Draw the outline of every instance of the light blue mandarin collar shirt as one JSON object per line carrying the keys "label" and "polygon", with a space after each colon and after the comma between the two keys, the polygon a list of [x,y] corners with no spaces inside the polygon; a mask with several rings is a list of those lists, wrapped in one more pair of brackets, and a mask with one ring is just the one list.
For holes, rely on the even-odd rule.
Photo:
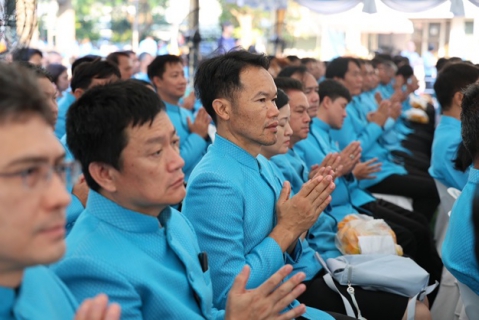
{"label": "light blue mandarin collar shirt", "polygon": [[471,167],[468,180],[461,194],[453,206],[446,235],[442,249],[442,258],[445,266],[457,280],[466,285],[479,296],[479,266],[475,252],[475,237],[474,226],[472,222],[472,205],[476,189],[479,187],[479,170]]}
{"label": "light blue mandarin collar shirt", "polygon": [[[218,308],[225,308],[227,295],[236,276],[246,263],[250,266],[251,272],[247,287],[252,288],[258,287],[286,263],[295,264],[301,258],[303,249],[299,240],[293,255],[284,254],[276,241],[269,236],[276,222],[276,203],[282,188],[282,180],[275,174],[271,163],[261,155],[256,158],[240,147],[216,133],[216,138],[206,154],[193,171],[187,186],[187,192],[182,211],[191,222],[197,232],[200,248],[209,253],[214,296],[214,305]],[[330,316],[318,310],[308,308],[307,314],[302,316],[310,319],[331,319]],[[295,307],[299,303],[295,301],[290,307]]]}
{"label": "light blue mandarin collar shirt", "polygon": [[41,319],[56,320],[73,319],[77,306],[77,302],[63,283],[49,270],[45,267],[41,266],[27,268],[24,272],[21,286],[17,290],[10,288],[0,286],[0,319],[4,320],[25,319]]}
{"label": "light blue mandarin collar shirt", "polygon": [[169,207],[165,209],[156,217],[146,215],[124,208],[94,191],[90,191],[86,209],[81,215],[67,239],[67,255],[52,268],[70,289],[75,297],[80,301],[102,292],[108,295],[111,301],[119,303],[122,308],[122,319],[224,319],[224,312],[214,308],[210,272],[202,269],[199,256],[200,251],[194,229],[184,215]]}
{"label": "light blue mandarin collar shirt", "polygon": [[465,173],[455,169],[453,161],[457,155],[457,149],[462,141],[461,130],[461,121],[452,117],[443,115],[440,120],[439,124],[435,130],[432,148],[431,163],[429,170],[430,175],[435,179],[438,180],[447,187],[453,187],[461,191],[468,180],[469,170],[468,168]]}
{"label": "light blue mandarin collar shirt", "polygon": [[70,107],[76,100],[75,96],[70,92],[65,92],[65,94],[58,102],[58,114],[57,121],[55,125],[55,135],[56,135],[58,139],[60,139],[65,135],[66,131],[66,118],[68,111]]}
{"label": "light blue mandarin collar shirt", "polygon": [[180,138],[180,153],[185,162],[183,169],[185,176],[185,181],[187,182],[192,171],[204,155],[210,142],[197,134],[191,133],[188,127],[187,119],[190,118],[191,122],[194,122],[194,115],[190,111],[175,105],[165,102],[166,107],[166,111],[171,121],[177,132],[177,134]]}

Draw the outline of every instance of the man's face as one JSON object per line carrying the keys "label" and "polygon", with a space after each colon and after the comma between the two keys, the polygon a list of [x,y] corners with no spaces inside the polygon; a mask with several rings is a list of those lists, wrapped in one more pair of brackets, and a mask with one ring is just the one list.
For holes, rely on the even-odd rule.
{"label": "man's face", "polygon": [[182,63],[170,63],[166,64],[164,73],[162,77],[154,77],[156,86],[161,97],[166,97],[174,99],[179,99],[184,96],[186,90],[187,82],[185,77]]}
{"label": "man's face", "polygon": [[381,84],[386,85],[390,83],[394,75],[391,68],[388,65],[384,64],[379,64],[377,67],[377,75]]}
{"label": "man's face", "polygon": [[347,98],[339,97],[333,100],[329,99],[328,104],[329,105],[328,112],[328,124],[334,129],[341,129],[343,125],[345,119],[347,115],[346,110],[348,103]]}
{"label": "man's face", "polygon": [[288,90],[287,94],[290,100],[291,113],[290,120],[290,125],[293,131],[291,138],[292,147],[296,143],[307,138],[309,133],[309,126],[311,119],[308,113],[309,104],[305,94],[303,92],[295,90]]}
{"label": "man's face", "polygon": [[55,124],[58,116],[58,106],[56,98],[57,96],[57,90],[55,86],[49,79],[45,78],[38,78],[38,83],[40,90],[44,95],[47,102],[53,114],[54,118],[54,119]]}
{"label": "man's face", "polygon": [[231,115],[228,123],[230,132],[236,136],[245,149],[252,145],[263,145],[268,146],[276,143],[277,137],[278,116],[279,112],[276,106],[275,101],[277,94],[277,89],[272,77],[267,70],[257,67],[246,67],[240,74],[240,82],[243,88],[234,94],[233,101],[230,101],[231,105]]}
{"label": "man's face", "polygon": [[321,66],[319,61],[314,61],[316,62],[310,62],[306,64],[306,66],[308,70],[309,74],[310,72],[316,80],[317,81],[323,76]]}
{"label": "man's face", "polygon": [[41,173],[43,168],[57,164],[64,159],[64,150],[54,135],[51,127],[42,119],[38,116],[32,116],[20,121],[10,120],[0,125],[0,173],[13,175],[9,177],[0,176],[0,270],[20,270],[26,267],[41,264],[49,264],[55,262],[65,253],[65,210],[70,201],[70,197],[64,184],[56,173],[52,173],[51,180],[45,180]]}
{"label": "man's face", "polygon": [[290,144],[291,136],[293,132],[289,123],[290,117],[290,105],[288,104],[279,109],[279,113],[278,120],[279,124],[277,128],[277,140],[275,144],[270,146],[262,146],[262,153],[266,154],[270,157],[280,154],[284,154],[288,152],[288,149]]}
{"label": "man's face", "polygon": [[36,66],[42,67],[42,62],[43,58],[38,54],[35,54],[31,56],[28,62]]}
{"label": "man's face", "polygon": [[121,170],[113,169],[113,180],[116,190],[114,190],[117,201],[122,205],[140,213],[156,216],[167,206],[181,202],[185,195],[184,176],[182,170],[184,162],[179,153],[179,140],[174,127],[165,112],[160,112],[155,118],[152,124],[147,123],[141,126],[126,128],[128,143],[121,153]]}
{"label": "man's face", "polygon": [[133,62],[131,58],[123,56],[119,56],[118,59],[119,64],[118,67],[120,71],[122,80],[127,80],[131,78],[133,74]]}
{"label": "man's face", "polygon": [[361,75],[361,71],[359,67],[356,63],[350,61],[348,65],[348,70],[345,75],[344,79],[338,79],[350,92],[353,96],[359,95],[361,93],[362,85],[363,80]]}
{"label": "man's face", "polygon": [[136,74],[136,73],[140,72],[140,63],[137,55],[135,54],[137,53],[131,53],[130,55],[130,59],[132,63],[132,75]]}
{"label": "man's face", "polygon": [[302,82],[305,94],[308,100],[309,107],[308,108],[308,113],[311,118],[316,117],[319,106],[319,93],[318,95],[319,86],[317,82],[311,73],[307,72],[300,80],[299,74],[294,74],[292,77]]}
{"label": "man's face", "polygon": [[364,92],[369,91],[375,88],[373,81],[374,82],[373,76],[374,77],[375,76],[375,72],[372,66],[372,65],[366,63],[361,65],[361,73],[363,78],[363,82],[362,91]]}

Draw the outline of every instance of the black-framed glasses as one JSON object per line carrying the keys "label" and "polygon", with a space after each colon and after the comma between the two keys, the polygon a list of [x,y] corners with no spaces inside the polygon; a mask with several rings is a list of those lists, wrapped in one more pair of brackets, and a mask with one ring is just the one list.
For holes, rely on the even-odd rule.
{"label": "black-framed glasses", "polygon": [[78,161],[63,161],[54,165],[46,163],[35,164],[28,168],[16,172],[6,173],[0,173],[0,178],[20,178],[24,187],[29,190],[42,189],[50,182],[54,172],[58,176],[68,189],[71,189],[76,182],[81,172],[81,167]]}

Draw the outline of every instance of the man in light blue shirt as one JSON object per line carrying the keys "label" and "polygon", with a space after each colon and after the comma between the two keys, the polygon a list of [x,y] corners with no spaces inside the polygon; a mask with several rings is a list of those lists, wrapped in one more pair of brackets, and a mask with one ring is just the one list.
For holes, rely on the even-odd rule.
{"label": "man in light blue shirt", "polygon": [[[319,214],[327,205],[334,186],[330,176],[316,178],[307,183],[296,195],[289,199],[290,189],[289,183],[282,184],[270,163],[263,157],[257,157],[262,146],[275,144],[279,113],[275,104],[277,90],[272,78],[267,70],[269,62],[265,56],[252,54],[244,51],[234,51],[202,62],[196,74],[195,86],[204,106],[214,121],[218,130],[214,142],[193,172],[187,185],[187,195],[183,204],[183,212],[192,223],[198,236],[200,248],[210,254],[212,282],[214,294],[214,306],[223,308],[235,274],[247,264],[252,268],[248,288],[254,288],[272,274],[274,270],[286,263],[295,263],[300,259],[303,250],[299,237],[313,225]],[[311,319],[332,319],[327,314],[314,309],[309,309],[303,317]]]}
{"label": "man in light blue shirt", "polygon": [[432,152],[431,164],[429,172],[433,178],[441,182],[447,187],[453,187],[457,189],[462,190],[467,181],[469,174],[469,169],[462,171],[456,169],[455,161],[458,155],[458,151],[459,147],[462,142],[461,131],[461,105],[463,97],[462,91],[469,85],[476,82],[479,78],[479,68],[473,65],[462,63],[459,63],[446,66],[438,76],[434,87],[438,101],[441,106],[443,114],[435,131]]}
{"label": "man in light blue shirt", "polygon": [[454,204],[451,214],[448,228],[442,249],[442,256],[445,266],[458,281],[469,288],[476,295],[475,300],[479,300],[479,265],[475,253],[475,239],[478,235],[475,233],[472,221],[472,205],[475,194],[479,185],[479,163],[478,159],[479,151],[479,110],[478,106],[479,96],[479,85],[473,84],[464,91],[462,101],[462,112],[461,116],[462,124],[462,137],[465,146],[473,158],[473,166],[470,170],[468,181],[463,189],[461,194]]}
{"label": "man in light blue shirt", "polygon": [[185,162],[184,173],[185,171],[185,181],[187,182],[192,171],[206,152],[207,147],[210,141],[208,134],[208,127],[211,120],[204,108],[200,108],[195,118],[189,110],[184,109],[179,106],[179,101],[185,94],[187,85],[187,81],[184,75],[183,64],[180,57],[173,55],[162,55],[155,58],[148,67],[148,75],[151,81],[154,85],[160,98],[166,104],[166,111],[175,128],[180,139],[180,153]]}
{"label": "man in light blue shirt", "polygon": [[[164,110],[164,105],[154,92],[133,80],[129,80],[89,90],[71,107],[67,124],[67,142],[76,158],[81,162],[86,180],[91,190],[85,211],[81,215],[67,239],[67,252],[64,258],[52,268],[80,302],[95,292],[104,292],[114,301],[122,305],[122,319],[262,319],[270,316],[274,319],[280,318],[279,312],[305,289],[295,288],[305,275],[294,276],[281,286],[277,294],[269,295],[283,278],[291,271],[291,266],[281,270],[273,279],[272,283],[258,284],[258,289],[247,292],[244,288],[248,277],[248,270],[242,269],[229,294],[228,304],[223,308],[214,308],[208,254],[200,250],[193,227],[184,216],[169,206],[181,201],[185,194],[183,168],[184,162],[179,153],[179,140],[176,131]],[[285,315],[286,319],[298,316],[305,311],[304,306],[299,306]],[[256,313],[267,306],[263,317]],[[104,118],[113,120],[105,123]]]}
{"label": "man in light blue shirt", "polygon": [[359,62],[352,58],[341,57],[330,62],[326,72],[326,78],[338,81],[345,86],[353,97],[346,110],[347,116],[341,129],[331,131],[331,137],[338,142],[340,148],[344,148],[354,141],[359,141],[362,149],[361,161],[366,161],[376,158],[382,163],[381,171],[377,172],[374,178],[360,181],[360,186],[367,189],[371,192],[376,193],[397,195],[412,198],[414,211],[423,214],[430,222],[439,203],[439,198],[434,181],[426,172],[419,171],[409,172],[402,166],[394,162],[390,151],[381,144],[379,138],[383,135],[384,126],[389,116],[389,101],[383,101],[377,111],[366,114],[359,96],[362,86],[362,79]]}
{"label": "man in light blue shirt", "polygon": [[[1,63],[0,68],[0,149],[2,156],[0,162],[0,319],[10,320],[17,319],[46,319],[57,320],[72,319],[75,315],[78,304],[64,284],[48,268],[39,265],[55,263],[65,253],[65,210],[70,200],[64,183],[74,182],[77,164],[65,160],[65,152],[53,133],[52,126],[55,119],[44,95],[39,89],[37,76],[22,67]],[[104,320],[119,320],[119,309],[117,305],[107,307],[107,298],[103,295],[84,304],[77,313],[78,319]]]}

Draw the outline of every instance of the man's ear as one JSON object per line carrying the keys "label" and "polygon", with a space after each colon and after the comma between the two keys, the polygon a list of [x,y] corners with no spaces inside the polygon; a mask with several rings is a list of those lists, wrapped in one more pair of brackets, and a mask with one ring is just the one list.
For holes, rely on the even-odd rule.
{"label": "man's ear", "polygon": [[333,101],[332,100],[329,96],[325,96],[324,98],[323,96],[323,101],[321,103],[321,107],[322,107],[327,110],[329,109]]}
{"label": "man's ear", "polygon": [[222,98],[218,99],[215,99],[212,104],[212,106],[215,112],[218,119],[225,120],[225,121],[230,119],[231,115],[232,109],[231,103],[227,100]]}
{"label": "man's ear", "polygon": [[158,76],[154,76],[152,80],[155,87],[156,88],[158,89],[161,85],[161,81],[162,82],[160,77]]}
{"label": "man's ear", "polygon": [[457,106],[461,107],[462,103],[463,97],[464,96],[462,92],[459,91],[455,93],[453,97],[453,102],[452,100],[453,105],[457,105]]}
{"label": "man's ear", "polygon": [[81,89],[82,88],[77,88],[73,93],[74,96],[77,101],[83,94],[84,94],[85,90]]}
{"label": "man's ear", "polygon": [[93,162],[89,164],[88,170],[91,176],[95,181],[101,188],[108,192],[115,192],[117,189],[114,177],[116,170],[110,165],[98,162]]}

